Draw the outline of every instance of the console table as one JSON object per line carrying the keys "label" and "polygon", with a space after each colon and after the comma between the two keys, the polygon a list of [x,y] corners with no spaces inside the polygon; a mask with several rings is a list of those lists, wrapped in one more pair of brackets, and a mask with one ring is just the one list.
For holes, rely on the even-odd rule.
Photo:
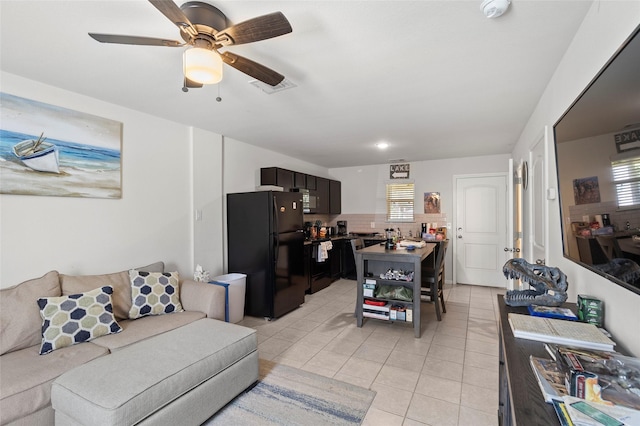
{"label": "console table", "polygon": [[[528,314],[527,307],[510,307],[505,304],[503,295],[497,295],[500,309],[499,338],[499,405],[498,410],[499,424],[504,426],[517,425],[535,425],[546,426],[560,424],[552,405],[545,402],[531,367],[529,359],[530,355],[546,358],[550,358],[541,342],[530,340],[515,338],[508,321],[508,312]],[[562,306],[576,311],[576,305],[572,303],[566,303]]]}

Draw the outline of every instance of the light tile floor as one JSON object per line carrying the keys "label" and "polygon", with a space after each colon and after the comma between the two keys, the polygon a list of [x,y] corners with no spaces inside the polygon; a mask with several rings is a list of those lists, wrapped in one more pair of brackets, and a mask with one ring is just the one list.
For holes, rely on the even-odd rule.
{"label": "light tile floor", "polygon": [[459,425],[497,425],[498,391],[498,367],[497,294],[504,294],[504,289],[464,285],[448,285],[445,289],[446,312],[440,322],[436,320],[434,303],[422,302],[422,337],[414,338],[413,329],[409,324],[395,323],[366,319],[362,328],[357,328],[354,313],[356,294],[356,281],[340,280],[320,292],[306,296],[304,305],[279,319],[268,321],[262,318],[245,317],[241,324],[257,330],[259,358],[292,366],[374,390],[378,393],[364,421],[364,425],[431,425],[436,426]]}

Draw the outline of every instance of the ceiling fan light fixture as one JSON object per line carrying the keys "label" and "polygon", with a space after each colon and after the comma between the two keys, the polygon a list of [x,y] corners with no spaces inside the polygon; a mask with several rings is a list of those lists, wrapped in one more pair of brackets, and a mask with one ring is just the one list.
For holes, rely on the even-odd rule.
{"label": "ceiling fan light fixture", "polygon": [[203,84],[214,84],[218,83],[222,80],[223,72],[223,62],[221,56],[214,51],[204,48],[194,47],[189,49],[185,50],[183,59],[184,61],[184,72],[186,77],[190,80]]}

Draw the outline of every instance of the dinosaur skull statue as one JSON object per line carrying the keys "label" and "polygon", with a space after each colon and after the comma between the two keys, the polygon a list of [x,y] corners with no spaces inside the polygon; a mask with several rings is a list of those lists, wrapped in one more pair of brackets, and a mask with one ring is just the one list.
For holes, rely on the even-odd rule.
{"label": "dinosaur skull statue", "polygon": [[531,264],[520,258],[508,260],[503,267],[504,277],[512,279],[520,279],[534,288],[526,290],[508,290],[505,296],[505,303],[510,306],[525,306],[533,304],[547,306],[560,306],[567,298],[567,290],[568,286],[566,275],[558,268]]}

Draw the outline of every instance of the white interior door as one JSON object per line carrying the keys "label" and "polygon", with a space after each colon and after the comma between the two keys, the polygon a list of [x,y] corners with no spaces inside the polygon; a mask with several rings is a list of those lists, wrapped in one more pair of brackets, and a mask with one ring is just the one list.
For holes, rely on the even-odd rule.
{"label": "white interior door", "polygon": [[455,251],[456,283],[500,287],[506,287],[507,281],[502,272],[502,267],[511,254],[504,248],[511,245],[511,237],[507,235],[511,218],[507,221],[507,195],[509,188],[506,173],[486,175],[462,176],[455,177],[456,185],[456,214]]}
{"label": "white interior door", "polygon": [[546,171],[546,152],[548,128],[546,126],[544,134],[539,138],[531,149],[529,156],[530,156],[528,199],[529,209],[531,221],[529,244],[529,254],[526,258],[531,263],[545,264],[547,257],[546,230],[547,226]]}

